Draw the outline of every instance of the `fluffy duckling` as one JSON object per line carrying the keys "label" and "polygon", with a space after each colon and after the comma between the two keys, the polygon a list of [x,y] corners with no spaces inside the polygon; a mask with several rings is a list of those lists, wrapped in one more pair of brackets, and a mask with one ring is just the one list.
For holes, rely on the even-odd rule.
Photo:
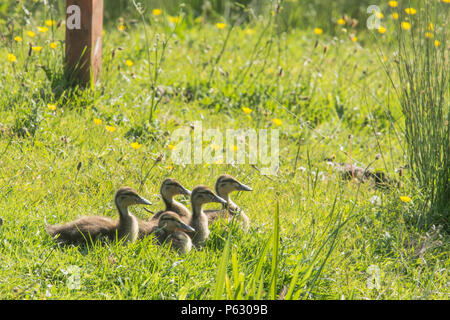
{"label": "fluffy duckling", "polygon": [[180,194],[190,196],[191,192],[183,186],[175,179],[169,178],[164,180],[162,184],[160,189],[160,193],[165,204],[165,209],[157,212],[152,218],[152,220],[158,220],[163,213],[167,211],[171,211],[177,213],[185,223],[189,224],[191,220],[192,216],[191,212],[182,204],[174,199],[175,196]]}
{"label": "fluffy duckling", "polygon": [[194,245],[198,247],[198,246],[202,246],[205,241],[209,237],[208,218],[204,213],[202,209],[203,204],[213,202],[217,202],[223,204],[228,203],[224,199],[216,195],[211,189],[206,186],[201,185],[194,188],[191,194],[192,216],[192,220],[190,225],[195,229],[192,239]]}
{"label": "fluffy duckling", "polygon": [[107,217],[99,216],[89,216],[83,217],[71,222],[61,225],[50,225],[45,228],[51,236],[56,237],[57,242],[68,244],[82,244],[90,241],[89,239],[94,240],[104,238],[111,240],[124,238],[126,242],[133,242],[137,239],[138,233],[138,221],[136,217],[127,210],[129,206],[138,204],[151,205],[151,202],[138,195],[136,191],[129,187],[122,187],[116,192],[115,199],[115,204],[119,213],[119,220],[116,221]]}
{"label": "fluffy duckling", "polygon": [[227,174],[222,174],[224,175],[219,176],[216,182],[215,187],[216,192],[219,196],[227,201],[227,204],[222,206],[224,207],[220,210],[205,210],[205,213],[210,221],[216,220],[221,217],[229,220],[233,218],[234,215],[238,215],[243,225],[244,230],[248,230],[249,224],[249,220],[247,216],[230,198],[230,193],[236,191],[252,191],[253,189],[247,185],[243,184],[233,177]]}
{"label": "fluffy duckling", "polygon": [[[399,181],[389,178],[385,172],[377,170],[375,172],[368,169],[368,168],[372,163],[366,168],[359,167],[349,163],[337,163],[333,162],[334,158],[325,158],[324,160],[336,170],[340,173],[343,180],[351,180],[354,178],[361,182],[366,182],[372,179],[375,187],[382,188],[388,188],[396,186],[398,187],[401,185]],[[377,160],[378,156],[374,159]]]}
{"label": "fluffy duckling", "polygon": [[190,237],[184,232],[174,232],[170,234],[166,240],[166,242],[170,243],[171,248],[177,251],[181,254],[185,254],[189,252],[192,248],[192,241]]}
{"label": "fluffy duckling", "polygon": [[337,171],[341,174],[341,178],[344,180],[352,180],[352,178],[354,178],[362,182],[366,182],[371,177],[371,173],[372,172],[367,169],[362,168],[350,163],[339,163],[333,162],[333,158],[325,158],[324,160],[330,165]]}
{"label": "fluffy duckling", "polygon": [[387,189],[395,187],[398,188],[402,187],[401,186],[401,182],[395,179],[391,179],[384,171],[376,171],[372,173],[370,173],[370,174],[374,181],[375,187],[383,189]]}
{"label": "fluffy duckling", "polygon": [[169,211],[166,211],[159,216],[158,225],[153,228],[151,234],[154,234],[159,244],[167,243],[171,243],[171,248],[181,253],[186,253],[190,251],[192,247],[192,242],[189,236],[186,235],[185,232],[195,232],[195,229],[188,225],[183,222],[177,213]]}
{"label": "fluffy duckling", "polygon": [[174,200],[174,196],[181,194],[190,196],[191,192],[183,186],[177,180],[170,178],[164,180],[160,188],[160,193],[163,200],[166,206],[164,210],[161,210],[154,214],[150,221],[139,220],[139,238],[142,238],[153,232],[153,229],[159,220],[163,213],[169,211],[174,212],[179,215],[182,221],[187,224],[191,224],[190,223],[192,216],[191,212],[182,204]]}

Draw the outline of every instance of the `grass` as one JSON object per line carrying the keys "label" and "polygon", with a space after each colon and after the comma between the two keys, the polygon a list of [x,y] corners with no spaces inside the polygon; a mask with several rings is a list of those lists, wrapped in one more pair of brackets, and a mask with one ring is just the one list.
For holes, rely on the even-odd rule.
{"label": "grass", "polygon": [[[276,24],[278,17],[256,20],[219,30],[214,23],[196,23],[188,16],[173,29],[166,16],[152,17],[146,38],[143,23],[129,24],[124,32],[114,26],[105,30],[102,86],[93,90],[66,90],[61,86],[63,45],[54,50],[48,47],[49,39],[64,39],[63,28],[52,28],[29,39],[25,32],[43,24],[45,17],[37,14],[23,30],[0,29],[7,37],[7,45],[0,49],[0,198],[0,297],[4,299],[424,299],[448,299],[449,236],[446,226],[423,224],[417,206],[421,199],[407,170],[402,178],[396,177],[395,169],[404,164],[402,109],[388,82],[370,34],[361,32],[356,43],[348,37],[358,31],[350,29],[333,36],[313,34],[312,29],[281,31]],[[44,225],[69,221],[85,214],[116,217],[113,201],[114,190],[123,185],[133,186],[160,210],[159,187],[164,177],[175,177],[190,189],[199,184],[214,185],[216,177],[223,173],[232,174],[255,191],[235,194],[233,200],[243,208],[252,222],[248,233],[223,223],[214,224],[205,248],[178,255],[156,245],[151,238],[124,246],[119,243],[82,247],[59,248],[44,230]],[[204,164],[179,166],[170,161],[170,132],[201,120],[203,128],[235,129],[243,127],[280,130],[280,162],[277,176],[264,176],[251,165]],[[369,165],[378,153],[382,155],[371,166],[403,181],[403,187],[388,190],[378,189],[369,183],[345,182],[322,160],[334,154],[337,160]],[[393,62],[391,39],[395,36],[388,34],[379,37],[388,61]],[[138,218],[148,219],[151,215],[138,206],[132,209]],[[44,47],[41,52],[28,54],[28,42]],[[18,32],[25,39],[19,44],[12,39]],[[12,52],[18,59],[14,63],[6,58]],[[143,146],[136,150],[130,146],[137,141]],[[412,202],[402,202],[400,196],[411,197]],[[242,106],[253,110],[248,116]],[[51,110],[47,104],[56,104],[56,110]],[[116,128],[113,132],[106,130],[106,125]],[[282,120],[280,125],[273,123],[274,118]],[[124,64],[130,58],[134,66]]]}
{"label": "grass", "polygon": [[408,148],[408,160],[418,187],[423,193],[425,198],[423,210],[430,212],[429,216],[446,221],[450,219],[450,202],[448,198],[450,173],[449,164],[450,158],[448,146],[450,145],[448,119],[450,112],[446,98],[450,90],[448,75],[450,65],[447,61],[446,51],[448,34],[448,22],[440,23],[435,27],[436,21],[445,21],[450,9],[434,5],[426,1],[422,6],[418,7],[420,13],[417,19],[406,17],[401,18],[416,24],[407,37],[398,25],[399,61],[397,66],[400,86],[402,111],[405,117],[405,136]]}

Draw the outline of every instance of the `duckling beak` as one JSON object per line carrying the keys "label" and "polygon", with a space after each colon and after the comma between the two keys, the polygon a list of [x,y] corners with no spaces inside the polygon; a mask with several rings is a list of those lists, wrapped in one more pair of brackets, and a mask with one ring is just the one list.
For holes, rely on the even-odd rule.
{"label": "duckling beak", "polygon": [[191,191],[183,187],[181,187],[182,194],[188,196],[192,195],[191,194]]}
{"label": "duckling beak", "polygon": [[239,182],[238,189],[240,191],[252,191],[254,190],[250,187],[244,184],[240,183]]}
{"label": "duckling beak", "polygon": [[180,221],[180,229],[182,229],[188,232],[195,232],[195,229],[188,225]]}
{"label": "duckling beak", "polygon": [[152,205],[152,203],[148,200],[144,198],[140,197],[138,198],[138,202],[139,204],[148,205]]}
{"label": "duckling beak", "polygon": [[227,204],[227,201],[220,197],[216,195],[215,195],[213,199],[214,201],[222,204]]}

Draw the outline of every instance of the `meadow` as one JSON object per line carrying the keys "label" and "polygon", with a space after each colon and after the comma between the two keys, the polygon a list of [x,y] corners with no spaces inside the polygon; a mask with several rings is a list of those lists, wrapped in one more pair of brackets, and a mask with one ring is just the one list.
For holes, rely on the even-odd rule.
{"label": "meadow", "polygon": [[[188,5],[168,8],[146,4],[141,8],[130,3],[119,17],[106,12],[103,40],[103,67],[101,84],[88,88],[70,88],[64,74],[64,16],[58,4],[44,1],[19,1],[19,5],[5,8],[0,21],[0,299],[448,299],[450,255],[448,211],[441,210],[438,217],[429,218],[423,204],[424,196],[410,169],[400,169],[408,163],[404,109],[397,89],[401,84],[398,72],[398,34],[413,33],[417,15],[405,12],[410,2],[380,1],[382,28],[368,30],[365,23],[370,14],[353,17],[350,8],[333,6],[332,13],[295,27],[286,24],[284,13],[290,7],[312,9],[296,1],[271,2],[256,14],[247,6],[230,4],[231,12],[193,12]],[[125,245],[113,242],[90,247],[60,246],[45,232],[45,225],[67,222],[84,215],[101,215],[117,218],[113,197],[119,186],[130,186],[155,204],[148,209],[156,212],[164,207],[159,194],[160,183],[167,177],[176,178],[190,190],[201,183],[214,188],[216,177],[227,172],[254,189],[231,196],[252,220],[248,233],[226,222],[212,224],[206,246],[182,256],[156,244],[151,237]],[[178,165],[170,159],[177,142],[170,139],[173,130],[192,127],[199,120],[205,129],[279,129],[279,166],[275,176],[261,174],[261,165],[216,163]],[[422,36],[428,47],[448,57],[441,62],[444,74],[449,71],[447,31],[450,4],[445,0],[436,2],[432,36]],[[344,179],[325,159],[368,167],[402,183],[381,189],[370,182]],[[444,80],[441,91],[448,138],[449,88]],[[151,214],[140,207],[130,209],[140,219],[150,219]],[[178,198],[190,208],[189,198]],[[441,145],[448,158],[448,144]],[[212,142],[204,140],[204,148]]]}

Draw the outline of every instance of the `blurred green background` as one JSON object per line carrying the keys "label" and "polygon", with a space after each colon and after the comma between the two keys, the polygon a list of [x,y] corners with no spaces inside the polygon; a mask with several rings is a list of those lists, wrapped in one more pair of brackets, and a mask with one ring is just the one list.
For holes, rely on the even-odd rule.
{"label": "blurred green background", "polygon": [[[281,27],[286,30],[293,28],[311,28],[319,25],[326,31],[333,33],[332,25],[335,20],[346,15],[359,21],[365,21],[367,16],[366,10],[369,5],[374,3],[367,0],[336,0],[332,1],[326,0],[285,0],[280,2],[282,7],[281,14]],[[246,8],[248,19],[256,19],[261,16],[267,17],[271,10],[276,10],[279,1],[261,0],[241,0],[237,1],[223,0],[138,0],[144,9],[146,15],[150,15],[151,11],[156,8],[162,9],[166,14],[177,15],[180,10],[180,5],[183,6],[183,11],[187,13],[187,20],[202,16],[214,21],[232,18],[240,8]],[[47,2],[53,8],[53,12],[45,12],[46,15],[50,14],[61,17],[64,11],[65,5],[65,0],[2,0],[0,6],[0,24],[7,24],[11,19],[15,19],[14,13],[21,12],[23,7],[33,15],[38,7],[37,2]],[[131,19],[139,17],[132,0],[105,0],[105,9],[104,16],[106,25],[113,23],[120,17]],[[364,23],[359,23],[359,28],[364,27]]]}

